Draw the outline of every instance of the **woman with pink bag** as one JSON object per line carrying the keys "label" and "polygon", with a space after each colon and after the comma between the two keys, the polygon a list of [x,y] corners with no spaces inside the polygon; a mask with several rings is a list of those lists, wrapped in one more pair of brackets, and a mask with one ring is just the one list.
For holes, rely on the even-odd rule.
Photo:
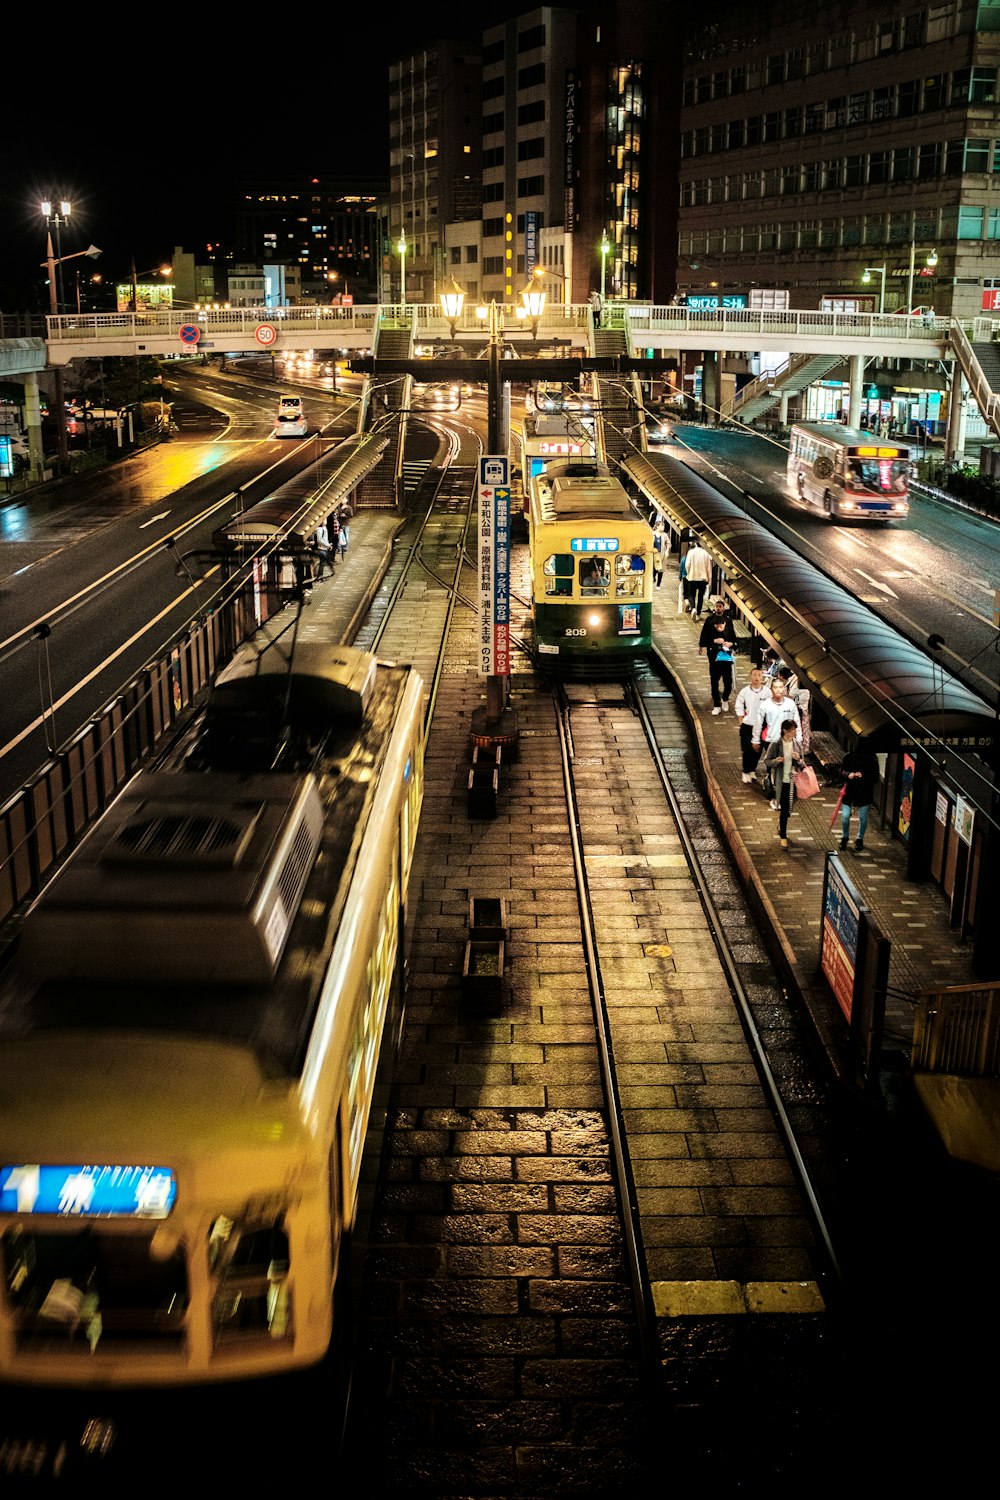
{"label": "woman with pink bag", "polygon": [[789,817],[795,800],[795,773],[806,768],[798,738],[798,721],[790,717],[781,722],[780,737],[773,742],[769,740],[763,763],[769,772],[775,788],[775,795],[772,807],[776,804],[779,815],[779,836],[782,849],[788,849],[787,829]]}

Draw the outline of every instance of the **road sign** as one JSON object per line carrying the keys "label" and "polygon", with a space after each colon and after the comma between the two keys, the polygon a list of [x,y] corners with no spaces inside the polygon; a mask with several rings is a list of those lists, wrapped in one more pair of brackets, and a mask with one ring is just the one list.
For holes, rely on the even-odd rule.
{"label": "road sign", "polygon": [[264,347],[270,347],[276,342],[277,336],[277,331],[274,325],[265,323],[257,326],[254,335],[257,342]]}
{"label": "road sign", "polygon": [[187,324],[181,327],[179,331],[179,337],[182,343],[189,346],[196,345],[200,339],[201,331],[198,325]]}

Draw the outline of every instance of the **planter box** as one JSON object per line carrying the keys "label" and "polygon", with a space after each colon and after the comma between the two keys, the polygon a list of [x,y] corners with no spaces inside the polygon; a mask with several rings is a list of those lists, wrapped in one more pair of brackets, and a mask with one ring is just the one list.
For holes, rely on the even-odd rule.
{"label": "planter box", "polygon": [[470,939],[465,946],[461,985],[462,1001],[471,1009],[483,1014],[495,1015],[502,1012],[505,954],[505,942],[478,941]]}
{"label": "planter box", "polygon": [[492,819],[496,817],[499,782],[499,772],[494,769],[474,767],[469,773],[467,794],[468,802],[468,816],[473,819]]}
{"label": "planter box", "polygon": [[507,910],[506,901],[500,897],[471,897],[469,901],[469,937],[474,941],[505,942],[507,935]]}

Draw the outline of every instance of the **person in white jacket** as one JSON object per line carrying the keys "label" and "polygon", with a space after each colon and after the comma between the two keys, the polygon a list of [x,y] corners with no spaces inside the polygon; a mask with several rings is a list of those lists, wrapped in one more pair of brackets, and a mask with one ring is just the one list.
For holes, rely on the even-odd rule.
{"label": "person in white jacket", "polygon": [[[769,697],[762,699],[757,710],[751,742],[753,750],[759,751],[762,744],[772,744],[780,738],[783,722],[793,720],[796,726],[795,736],[797,753],[801,755],[801,719],[796,705],[787,697],[786,686],[782,678],[776,677],[771,680]],[[777,808],[777,804],[772,798],[772,808]]]}
{"label": "person in white jacket", "polygon": [[752,743],[754,728],[758,709],[769,693],[761,667],[752,667],[749,682],[738,692],[735,704],[735,713],[739,726],[742,766],[742,781],[747,784],[752,783],[761,752],[760,748],[754,749]]}

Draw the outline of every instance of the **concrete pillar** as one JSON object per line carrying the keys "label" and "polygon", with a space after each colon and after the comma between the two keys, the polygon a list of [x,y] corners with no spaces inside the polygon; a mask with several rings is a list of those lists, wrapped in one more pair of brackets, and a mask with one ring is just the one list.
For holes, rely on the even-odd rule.
{"label": "concrete pillar", "polygon": [[788,415],[789,395],[787,391],[781,394],[779,400],[779,421],[782,428],[788,427]]}
{"label": "concrete pillar", "polygon": [[702,371],[702,402],[706,421],[710,425],[717,425],[719,421],[720,392],[719,357],[717,351],[704,351]]}
{"label": "concrete pillar", "polygon": [[865,357],[863,354],[851,354],[850,359],[850,370],[848,424],[851,428],[858,428],[860,422],[863,394]]}
{"label": "concrete pillar", "polygon": [[40,477],[44,463],[38,373],[30,373],[25,376],[25,416],[28,438],[30,470],[33,477]]}
{"label": "concrete pillar", "polygon": [[966,423],[964,395],[966,387],[965,378],[957,362],[952,364],[952,374],[946,442],[945,456],[948,461],[960,461],[964,454]]}

